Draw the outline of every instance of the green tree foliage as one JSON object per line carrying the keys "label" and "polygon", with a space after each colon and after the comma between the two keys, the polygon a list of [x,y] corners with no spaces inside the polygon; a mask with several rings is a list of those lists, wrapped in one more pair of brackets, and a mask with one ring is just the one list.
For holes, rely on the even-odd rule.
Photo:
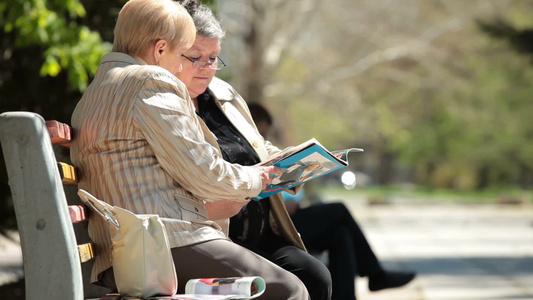
{"label": "green tree foliage", "polygon": [[99,33],[90,30],[87,26],[79,24],[78,20],[86,15],[85,9],[81,2],[77,0],[53,1],[38,0],[30,1],[7,0],[0,3],[0,13],[2,17],[0,24],[3,28],[4,34],[9,40],[11,47],[4,47],[4,58],[6,53],[33,47],[42,47],[43,52],[37,53],[43,61],[40,65],[39,75],[56,77],[63,69],[67,72],[68,80],[72,87],[81,91],[87,87],[89,79],[94,73],[103,54],[109,50],[109,44],[103,43]]}
{"label": "green tree foliage", "polygon": [[[376,135],[388,143],[384,148],[391,150],[402,164],[413,170],[415,182],[436,188],[450,188],[467,189],[519,185],[526,189],[531,183],[533,168],[533,127],[531,97],[533,93],[533,69],[529,67],[528,58],[513,53],[505,43],[492,40],[480,32],[474,32],[476,38],[462,39],[461,43],[447,45],[447,51],[455,54],[446,61],[440,84],[413,88],[398,83],[384,82],[378,86],[378,91],[364,91],[371,103],[367,109],[375,116]],[[408,70],[412,74],[429,78],[418,64]],[[375,76],[381,72],[379,67],[371,73]],[[454,35],[459,39],[463,33],[459,32]],[[374,144],[379,143],[374,136]]]}
{"label": "green tree foliage", "polygon": [[[46,119],[54,119],[69,123],[72,111],[81,94],[94,74],[103,54],[110,49],[110,42],[103,42],[100,32],[89,29],[94,28],[103,33],[112,33],[114,20],[121,5],[119,1],[92,1],[88,7],[93,15],[87,16],[87,11],[79,0],[5,0],[0,3],[0,112],[22,110],[40,113]],[[12,204],[8,201],[9,189],[2,157],[0,164],[0,213],[1,227],[15,227]],[[109,13],[116,13],[110,18]],[[99,10],[94,8],[100,4]],[[115,10],[110,9],[114,4]]]}
{"label": "green tree foliage", "polygon": [[533,183],[533,126],[531,98],[533,94],[533,69],[531,63],[532,2],[522,0],[490,1],[435,1],[412,0],[399,2],[363,1],[356,8],[347,2],[334,6],[322,6],[319,18],[312,19],[302,31],[301,38],[291,44],[292,52],[283,59],[267,92],[266,102],[277,115],[282,115],[283,128],[295,128],[284,144],[293,144],[312,135],[324,141],[325,145],[332,148],[356,146],[365,148],[363,165],[353,166],[371,173],[378,183],[411,182],[433,188],[470,189],[507,186],[530,188]]}

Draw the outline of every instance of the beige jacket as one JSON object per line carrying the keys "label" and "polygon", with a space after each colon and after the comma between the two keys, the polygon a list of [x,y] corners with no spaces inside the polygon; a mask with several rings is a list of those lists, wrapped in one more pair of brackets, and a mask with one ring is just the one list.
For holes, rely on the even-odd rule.
{"label": "beige jacket", "polygon": [[[168,71],[157,66],[143,65],[132,57],[122,53],[108,53],[102,60],[94,79],[75,108],[71,122],[76,134],[71,149],[71,159],[80,171],[80,188],[109,203],[137,213],[156,214],[160,215],[165,225],[171,247],[178,247],[215,239],[227,239],[227,222],[220,222],[224,227],[209,219],[204,203],[208,201],[226,200],[239,201],[258,195],[262,187],[260,175],[255,168],[228,163],[222,157],[214,136],[196,114],[194,106],[188,94],[186,86]],[[104,222],[94,214],[89,223],[89,232],[98,253],[93,269],[91,281],[96,281],[99,273],[111,266],[110,240]]]}
{"label": "beige jacket", "polygon": [[[252,118],[247,105],[243,98],[236,92],[234,88],[227,83],[215,77],[209,86],[210,90],[215,97],[217,103],[228,118],[254,148],[262,161],[266,160],[272,155],[281,151],[280,149],[274,146],[263,138],[259,133]],[[299,235],[294,226],[286,209],[284,201],[280,193],[270,196],[271,207],[270,224],[274,231],[285,238],[296,246],[304,250],[305,247]],[[301,188],[301,184],[295,191],[295,192]]]}

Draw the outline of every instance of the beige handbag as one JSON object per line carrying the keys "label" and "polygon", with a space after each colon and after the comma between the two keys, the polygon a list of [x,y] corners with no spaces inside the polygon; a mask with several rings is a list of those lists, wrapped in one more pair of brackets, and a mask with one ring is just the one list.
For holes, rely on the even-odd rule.
{"label": "beige handbag", "polygon": [[83,202],[107,221],[112,243],[112,261],[114,276],[118,290],[121,295],[146,298],[156,295],[174,295],[177,291],[177,277],[165,228],[158,215],[152,214],[137,215],[127,210],[109,204],[96,198],[81,188],[78,193]]}

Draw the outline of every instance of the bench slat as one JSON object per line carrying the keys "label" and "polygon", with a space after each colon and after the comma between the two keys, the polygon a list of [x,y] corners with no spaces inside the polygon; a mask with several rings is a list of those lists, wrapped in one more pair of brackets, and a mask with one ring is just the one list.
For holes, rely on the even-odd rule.
{"label": "bench slat", "polygon": [[87,243],[78,245],[77,246],[80,258],[81,263],[87,262],[95,257],[92,243]]}
{"label": "bench slat", "polygon": [[69,164],[62,162],[58,162],[58,167],[61,178],[62,179],[62,183],[66,185],[74,185],[78,184],[78,178],[75,167]]}
{"label": "bench slat", "polygon": [[81,222],[87,220],[88,218],[87,210],[85,206],[81,205],[69,205],[68,207],[71,219],[73,224]]}
{"label": "bench slat", "polygon": [[72,132],[72,128],[68,125],[64,123],[54,120],[46,121],[46,125],[51,138],[52,143],[57,144],[64,145],[62,146],[70,147],[73,137]]}

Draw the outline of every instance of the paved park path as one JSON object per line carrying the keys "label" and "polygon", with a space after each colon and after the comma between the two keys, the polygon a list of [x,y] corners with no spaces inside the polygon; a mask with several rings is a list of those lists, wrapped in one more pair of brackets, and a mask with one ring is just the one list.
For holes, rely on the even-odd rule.
{"label": "paved park path", "polygon": [[[476,299],[513,300],[533,299],[533,207],[526,205],[460,204],[422,200],[412,201],[396,199],[387,204],[377,205],[368,205],[365,199],[353,197],[342,199],[354,214],[366,233],[368,239],[384,266],[390,269],[410,269],[418,272],[418,277],[406,287],[372,293],[368,291],[365,278],[357,278],[357,290],[358,300],[472,300]],[[18,245],[0,236],[0,285],[18,279],[22,274],[22,261]]]}
{"label": "paved park path", "polygon": [[364,199],[348,198],[342,199],[356,217],[363,228],[378,257],[388,269],[409,269],[417,271],[418,277],[406,287],[381,291],[373,293],[369,292],[365,278],[359,278],[356,280],[358,300],[460,300],[489,299],[500,300],[533,299],[533,207],[529,205],[465,204],[428,201],[393,200],[387,204],[377,205],[368,205]]}
{"label": "paved park path", "polygon": [[[10,239],[0,234],[0,286],[11,284],[18,281],[19,279],[23,277],[22,259],[22,255],[20,247],[20,243],[13,240],[13,239],[19,238],[14,236]],[[0,292],[0,299],[2,299],[2,295]]]}

